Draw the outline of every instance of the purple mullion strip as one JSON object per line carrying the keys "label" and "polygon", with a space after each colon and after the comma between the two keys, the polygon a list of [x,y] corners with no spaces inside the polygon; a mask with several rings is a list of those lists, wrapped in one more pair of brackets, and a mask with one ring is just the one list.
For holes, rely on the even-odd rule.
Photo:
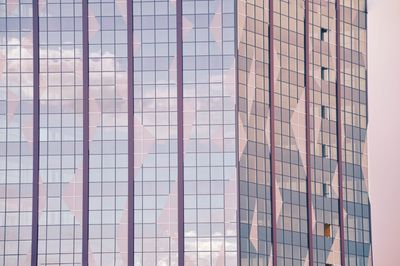
{"label": "purple mullion strip", "polygon": [[309,56],[309,46],[310,48],[309,40],[310,36],[309,29],[309,0],[305,0],[305,86],[306,114],[306,162],[307,184],[307,206],[308,228],[308,235],[309,257],[309,265],[312,266],[313,264],[313,241],[312,222],[313,224],[312,215],[312,189],[311,164],[310,141],[311,137],[310,128],[311,124],[310,115],[310,84],[309,80],[310,76],[309,63],[310,63]]}
{"label": "purple mullion strip", "polygon": [[240,266],[241,258],[241,250],[240,241],[241,237],[240,232],[240,169],[239,146],[239,66],[238,61],[239,53],[238,49],[240,41],[238,37],[239,32],[237,20],[238,21],[239,12],[237,1],[235,1],[235,44],[235,87],[235,120],[236,125],[235,128],[235,136],[236,162],[237,188],[236,186],[237,200],[236,220],[237,240],[236,242],[237,246],[237,262]]}
{"label": "purple mullion strip", "polygon": [[83,184],[82,199],[82,266],[88,266],[88,253],[89,231],[89,42],[88,33],[89,29],[88,18],[88,0],[82,0],[82,35],[83,45],[82,55],[83,87],[83,172],[82,179]]}
{"label": "purple mullion strip", "polygon": [[270,152],[271,182],[272,218],[272,224],[273,264],[275,266],[277,266],[277,227],[276,220],[277,216],[276,209],[276,187],[275,164],[276,159],[275,148],[275,114],[274,110],[275,106],[274,92],[275,94],[274,81],[274,22],[273,18],[274,10],[274,0],[269,0],[269,36],[268,40],[269,44],[269,85],[270,93],[269,91],[270,107]]}
{"label": "purple mullion strip", "polygon": [[128,266],[134,266],[134,104],[133,100],[134,96],[133,73],[133,9],[132,0],[127,0],[127,50],[128,62],[127,76],[128,104]]}
{"label": "purple mullion strip", "polygon": [[176,24],[177,66],[177,133],[178,143],[177,141],[178,151],[178,198],[178,266],[184,266],[184,219],[184,145],[183,116],[183,52],[182,23],[182,0],[176,0]]}
{"label": "purple mullion strip", "polygon": [[38,262],[38,240],[39,198],[39,174],[40,144],[39,146],[40,138],[40,86],[40,68],[39,37],[39,12],[38,1],[33,1],[32,4],[33,28],[33,97],[33,164],[32,197],[32,214],[31,249],[31,265],[36,266]]}
{"label": "purple mullion strip", "polygon": [[337,0],[336,3],[336,96],[337,106],[336,110],[337,118],[337,135],[338,133],[337,142],[337,147],[338,151],[337,158],[338,162],[338,167],[339,201],[339,212],[340,234],[340,241],[341,261],[341,265],[345,266],[345,255],[344,232],[344,221],[343,212],[344,208],[343,195],[343,186],[342,163],[342,132],[341,101],[341,69],[340,42],[340,18],[341,20],[340,11],[340,4],[339,0]]}

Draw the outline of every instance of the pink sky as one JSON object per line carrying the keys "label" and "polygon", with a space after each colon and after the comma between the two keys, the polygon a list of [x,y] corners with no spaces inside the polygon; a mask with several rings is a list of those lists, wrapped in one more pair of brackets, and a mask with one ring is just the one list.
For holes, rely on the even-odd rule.
{"label": "pink sky", "polygon": [[369,83],[369,131],[368,135],[369,147],[369,164],[370,192],[372,207],[373,253],[375,266],[400,266],[400,253],[399,249],[400,243],[400,157],[400,78],[400,0],[368,0],[368,35],[369,69],[368,73]]}

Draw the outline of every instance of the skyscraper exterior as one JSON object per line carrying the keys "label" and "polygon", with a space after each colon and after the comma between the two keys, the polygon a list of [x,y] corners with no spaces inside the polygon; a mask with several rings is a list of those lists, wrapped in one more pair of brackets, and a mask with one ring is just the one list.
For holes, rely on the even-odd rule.
{"label": "skyscraper exterior", "polygon": [[261,265],[372,266],[372,255],[367,162],[367,85],[366,0],[34,0],[2,0],[0,4],[0,265],[217,265]]}

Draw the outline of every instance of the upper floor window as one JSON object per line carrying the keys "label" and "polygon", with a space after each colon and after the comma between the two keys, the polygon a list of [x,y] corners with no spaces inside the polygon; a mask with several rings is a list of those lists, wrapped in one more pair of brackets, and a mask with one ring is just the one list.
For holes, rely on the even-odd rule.
{"label": "upper floor window", "polygon": [[324,158],[328,157],[328,148],[326,144],[322,144],[322,157]]}
{"label": "upper floor window", "polygon": [[328,117],[328,107],[323,105],[321,107],[321,118],[323,119],[327,119]]}
{"label": "upper floor window", "polygon": [[324,41],[328,41],[328,29],[324,28],[321,28],[320,37],[321,40]]}
{"label": "upper floor window", "polygon": [[321,79],[324,80],[328,80],[329,76],[329,69],[325,67],[321,67]]}
{"label": "upper floor window", "polygon": [[330,188],[328,184],[324,183],[323,186],[323,196],[325,197],[329,197],[330,193]]}
{"label": "upper floor window", "polygon": [[324,224],[324,236],[327,237],[332,237],[331,226],[331,224]]}

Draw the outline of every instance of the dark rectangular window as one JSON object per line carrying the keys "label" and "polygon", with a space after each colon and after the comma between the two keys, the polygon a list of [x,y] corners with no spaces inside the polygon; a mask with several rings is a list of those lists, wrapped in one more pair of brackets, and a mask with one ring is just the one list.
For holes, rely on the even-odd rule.
{"label": "dark rectangular window", "polygon": [[330,187],[329,185],[324,183],[323,186],[323,195],[324,197],[328,197],[330,194]]}
{"label": "dark rectangular window", "polygon": [[329,74],[328,68],[324,67],[321,67],[321,79],[324,80],[328,80]]}
{"label": "dark rectangular window", "polygon": [[324,28],[321,28],[320,37],[321,41],[328,41],[328,29]]}
{"label": "dark rectangular window", "polygon": [[328,108],[327,106],[323,106],[322,104],[321,109],[321,118],[323,119],[327,119],[328,117],[327,118],[328,114]]}
{"label": "dark rectangular window", "polygon": [[328,146],[327,148],[326,144],[322,144],[322,157],[324,158],[328,157]]}

